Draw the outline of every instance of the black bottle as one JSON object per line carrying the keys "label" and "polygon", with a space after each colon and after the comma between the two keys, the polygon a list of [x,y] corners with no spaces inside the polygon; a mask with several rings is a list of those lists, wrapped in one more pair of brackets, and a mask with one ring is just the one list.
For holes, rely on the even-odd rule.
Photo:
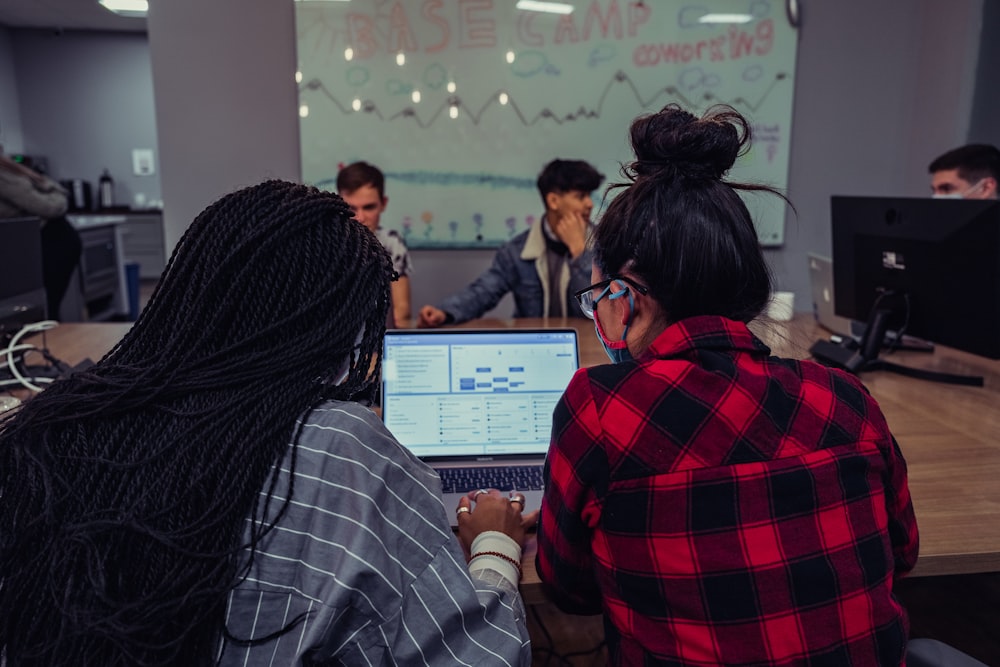
{"label": "black bottle", "polygon": [[114,183],[112,178],[109,173],[108,169],[105,168],[99,180],[98,199],[98,207],[101,209],[107,209],[114,206]]}

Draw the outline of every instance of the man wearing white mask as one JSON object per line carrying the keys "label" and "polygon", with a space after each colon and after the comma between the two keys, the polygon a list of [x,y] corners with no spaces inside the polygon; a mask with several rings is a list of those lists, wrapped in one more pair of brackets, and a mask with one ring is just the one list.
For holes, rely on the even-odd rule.
{"label": "man wearing white mask", "polygon": [[928,168],[931,178],[932,196],[936,198],[998,199],[998,182],[1000,182],[1000,150],[991,144],[969,144],[948,151],[931,162]]}

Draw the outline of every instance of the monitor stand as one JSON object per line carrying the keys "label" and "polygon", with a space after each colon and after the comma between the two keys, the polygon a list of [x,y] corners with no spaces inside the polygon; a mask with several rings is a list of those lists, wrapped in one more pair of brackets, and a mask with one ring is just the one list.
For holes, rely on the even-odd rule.
{"label": "monitor stand", "polygon": [[941,383],[983,387],[985,379],[981,376],[960,375],[912,368],[878,358],[893,310],[886,308],[877,308],[872,311],[860,344],[849,338],[838,342],[827,340],[816,341],[810,349],[810,354],[818,361],[824,364],[844,369],[855,374],[868,371],[885,371],[919,379]]}

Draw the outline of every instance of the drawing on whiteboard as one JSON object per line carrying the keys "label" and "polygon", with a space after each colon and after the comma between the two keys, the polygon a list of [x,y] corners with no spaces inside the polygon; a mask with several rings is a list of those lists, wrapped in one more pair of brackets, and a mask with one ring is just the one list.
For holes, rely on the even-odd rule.
{"label": "drawing on whiteboard", "polygon": [[[797,33],[775,0],[713,0],[712,4],[666,0],[561,0],[573,9],[565,16],[518,10],[513,2],[490,0],[354,0],[349,3],[295,3],[298,38],[299,102],[310,112],[299,119],[303,180],[331,190],[340,164],[364,159],[384,168],[392,201],[381,224],[400,233],[412,248],[495,247],[536,221],[543,208],[534,181],[541,167],[555,157],[587,160],[613,181],[629,155],[627,129],[634,118],[674,102],[697,114],[718,103],[732,105],[751,119],[758,137],[755,149],[738,160],[730,177],[785,188],[787,183]],[[762,244],[783,243],[785,207],[747,197]],[[597,214],[604,207],[603,190],[594,193]]]}
{"label": "drawing on whiteboard", "polygon": [[[775,75],[772,84],[762,92],[759,99],[751,101],[742,96],[727,99],[711,92],[705,92],[701,99],[691,98],[684,94],[701,87],[717,87],[721,80],[717,74],[707,74],[698,67],[681,71],[679,86],[669,85],[653,92],[650,97],[643,97],[629,75],[620,70],[607,82],[594,105],[590,107],[580,106],[576,111],[560,114],[546,106],[530,117],[522,111],[514,97],[508,94],[508,102],[500,103],[500,95],[506,91],[498,90],[488,96],[485,103],[477,109],[470,108],[460,96],[452,95],[423,119],[414,106],[408,106],[390,115],[385,115],[375,101],[363,100],[361,111],[372,115],[383,121],[394,121],[401,118],[413,119],[419,129],[426,129],[444,116],[447,109],[456,108],[467,114],[473,125],[479,125],[490,108],[497,106],[509,106],[520,123],[525,126],[532,126],[544,119],[559,124],[585,119],[600,120],[607,97],[617,85],[623,84],[641,108],[650,108],[657,104],[665,104],[669,101],[676,101],[688,108],[699,108],[707,102],[725,104],[751,111],[759,109],[777,84],[786,79],[786,73],[780,72]],[[343,104],[319,79],[312,79],[302,85],[303,90],[319,91],[345,115],[357,113]],[[413,87],[405,89],[404,93],[409,94]]]}

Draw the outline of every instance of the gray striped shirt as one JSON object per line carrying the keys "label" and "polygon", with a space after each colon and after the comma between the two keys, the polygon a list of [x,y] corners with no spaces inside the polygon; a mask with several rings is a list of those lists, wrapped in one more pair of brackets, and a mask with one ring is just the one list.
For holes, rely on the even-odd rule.
{"label": "gray striped shirt", "polygon": [[[530,665],[531,655],[523,604],[517,589],[490,569],[471,577],[440,498],[440,483],[435,473],[404,449],[370,410],[353,403],[329,402],[309,414],[299,441],[291,506],[259,548],[248,578],[231,593],[226,626],[235,638],[260,638],[276,632],[298,617],[305,616],[291,631],[269,642],[248,648],[228,641],[222,648],[221,665],[301,665],[304,655],[320,664],[371,665]],[[287,454],[274,500],[287,497],[290,459]]]}

